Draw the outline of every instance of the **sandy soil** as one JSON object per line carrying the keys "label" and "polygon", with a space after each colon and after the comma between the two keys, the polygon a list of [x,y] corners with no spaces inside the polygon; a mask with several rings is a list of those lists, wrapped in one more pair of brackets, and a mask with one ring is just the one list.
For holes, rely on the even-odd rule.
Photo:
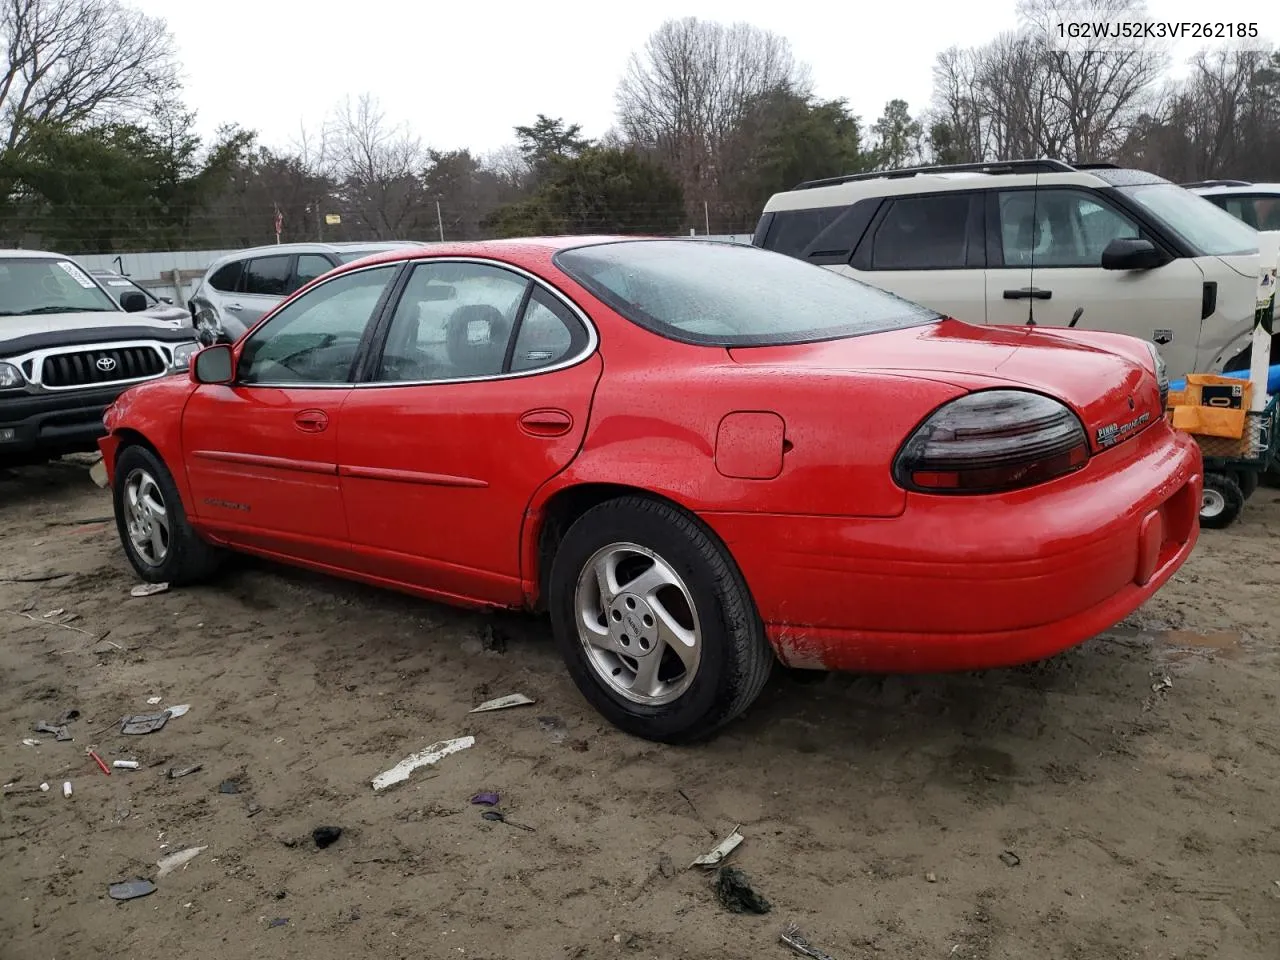
{"label": "sandy soil", "polygon": [[[132,600],[134,579],[116,541],[107,494],[91,485],[83,466],[58,464],[0,475],[0,781],[0,959],[115,957],[390,958],[734,958],[788,956],[777,936],[791,920],[833,958],[1276,958],[1280,936],[1280,835],[1275,810],[1280,781],[1278,492],[1262,489],[1230,532],[1206,531],[1194,559],[1150,605],[1111,634],[1032,668],[938,677],[779,676],[745,718],[708,745],[674,750],[631,739],[606,726],[578,697],[562,670],[541,620],[486,618],[253,562],[241,562],[215,585]],[[718,904],[708,875],[685,867],[739,823],[747,839],[732,858],[774,907],[768,916],[733,915]],[[380,794],[370,778],[435,741],[471,734],[476,744]],[[120,736],[117,718],[147,711],[150,697],[192,709],[146,737]],[[499,790],[507,816],[534,831],[484,820],[468,799],[478,790]],[[109,883],[137,877],[156,880],[155,894],[125,903],[107,898]],[[535,706],[469,716],[480,701],[518,691],[538,699]],[[71,743],[33,732],[33,724],[75,709]],[[159,858],[195,845],[208,848],[185,867],[156,879]],[[91,745],[107,760],[138,759],[140,770],[103,776],[84,753]],[[323,824],[345,829],[337,844],[317,850],[310,833]],[[194,763],[201,771],[175,780],[165,771]]]}

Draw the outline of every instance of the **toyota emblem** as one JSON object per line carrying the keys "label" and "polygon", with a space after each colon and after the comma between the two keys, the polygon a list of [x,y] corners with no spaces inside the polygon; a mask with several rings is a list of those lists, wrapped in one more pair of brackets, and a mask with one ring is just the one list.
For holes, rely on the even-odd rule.
{"label": "toyota emblem", "polygon": [[113,371],[118,364],[114,358],[105,356],[99,358],[96,362],[96,367],[104,373]]}

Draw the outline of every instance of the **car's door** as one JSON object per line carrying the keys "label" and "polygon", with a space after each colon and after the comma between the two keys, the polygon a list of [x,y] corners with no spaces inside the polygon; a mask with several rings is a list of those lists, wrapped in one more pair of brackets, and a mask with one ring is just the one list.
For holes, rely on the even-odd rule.
{"label": "car's door", "polygon": [[1129,334],[1158,344],[1171,370],[1185,372],[1194,366],[1204,304],[1204,275],[1193,259],[1178,256],[1163,266],[1146,270],[1109,270],[1102,268],[1102,253],[1113,239],[1143,238],[1160,246],[1162,241],[1100,193],[1082,188],[1043,186],[1031,189],[990,191],[988,218],[991,229],[987,286],[989,323],[1025,324],[1030,317],[1037,325],[1067,327],[1079,309],[1077,327]]}
{"label": "car's door", "polygon": [[224,306],[230,315],[246,329],[251,328],[289,293],[293,255],[270,255],[251,259],[247,261],[235,296],[226,298]]}
{"label": "car's door", "polygon": [[537,488],[569,464],[580,447],[601,365],[591,324],[565,298],[529,276],[488,261],[425,261],[414,266],[370,364],[367,379],[351,391],[338,422],[338,458],[344,502],[354,547],[366,573],[426,588],[444,596],[511,604],[521,600],[520,537],[526,509]]}
{"label": "car's door", "polygon": [[343,402],[351,391],[355,367],[372,334],[371,320],[400,266],[386,265],[339,275],[291,301],[250,334],[240,346],[234,384],[199,386],[183,411],[182,436],[193,510],[200,523],[235,544],[340,565],[349,537],[339,489],[336,427]]}
{"label": "car's door", "polygon": [[849,265],[836,270],[952,317],[978,324],[986,323],[985,249],[980,193],[948,193],[892,198],[881,207],[854,253]]}

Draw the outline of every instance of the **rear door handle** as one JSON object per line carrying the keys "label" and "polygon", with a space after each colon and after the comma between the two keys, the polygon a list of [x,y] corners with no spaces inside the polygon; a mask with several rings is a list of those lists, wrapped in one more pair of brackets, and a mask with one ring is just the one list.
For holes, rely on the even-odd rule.
{"label": "rear door handle", "polygon": [[1003,291],[1003,299],[1008,300],[1030,299],[1043,300],[1051,299],[1052,291],[1032,287],[1027,288],[1008,290]]}
{"label": "rear door handle", "polygon": [[526,434],[537,437],[552,437],[561,436],[569,432],[573,425],[573,419],[567,412],[557,409],[539,409],[526,412],[520,417],[519,422],[521,428]]}
{"label": "rear door handle", "polygon": [[309,409],[301,411],[295,415],[295,424],[299,430],[309,433],[321,433],[328,427],[329,419],[324,411],[316,409]]}

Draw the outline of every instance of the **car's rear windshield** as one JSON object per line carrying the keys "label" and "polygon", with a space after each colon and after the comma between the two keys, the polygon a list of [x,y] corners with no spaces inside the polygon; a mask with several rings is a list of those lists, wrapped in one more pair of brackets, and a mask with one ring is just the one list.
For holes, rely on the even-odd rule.
{"label": "car's rear windshield", "polygon": [[880,332],[939,320],[938,313],[826,269],[747,245],[710,241],[672,239],[611,242],[562,250],[554,259],[560,269],[630,321],[663,336],[684,342],[731,347],[799,343]]}
{"label": "car's rear windshield", "polygon": [[0,258],[0,316],[22,316],[82,312],[118,311],[119,307],[83,269],[70,260],[40,257]]}

